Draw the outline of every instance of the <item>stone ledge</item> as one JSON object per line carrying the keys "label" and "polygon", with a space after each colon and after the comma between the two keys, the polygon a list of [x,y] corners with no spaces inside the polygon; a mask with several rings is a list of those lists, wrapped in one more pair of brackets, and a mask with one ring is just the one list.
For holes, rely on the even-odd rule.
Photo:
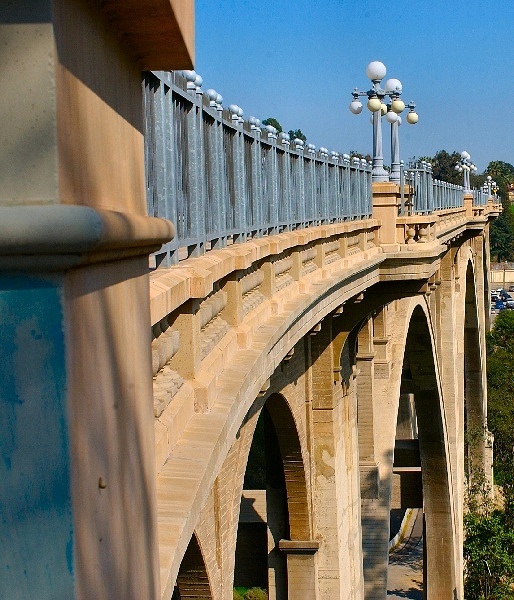
{"label": "stone ledge", "polygon": [[55,205],[0,207],[0,268],[10,270],[43,270],[52,271],[63,270],[85,264],[117,260],[131,256],[146,255],[157,249],[164,243],[172,239],[174,232],[173,224],[167,220],[139,215],[74,205],[53,204]]}
{"label": "stone ledge", "polygon": [[320,546],[320,542],[316,540],[287,540],[283,539],[279,541],[279,549],[283,552],[287,554],[315,554],[319,550]]}

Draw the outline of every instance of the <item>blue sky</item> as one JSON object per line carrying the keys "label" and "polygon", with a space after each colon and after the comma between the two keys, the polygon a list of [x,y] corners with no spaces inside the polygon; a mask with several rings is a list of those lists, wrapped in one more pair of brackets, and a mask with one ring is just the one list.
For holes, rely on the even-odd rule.
{"label": "blue sky", "polygon": [[[440,149],[469,152],[481,173],[493,159],[514,164],[514,0],[497,0],[493,2],[438,0],[405,2],[394,6],[382,1],[323,0],[319,2],[303,0],[196,0],[196,70],[204,79],[203,89],[214,88],[223,96],[225,106],[234,103],[243,108],[245,117],[276,117],[286,130],[300,128],[316,147],[326,146],[329,150],[371,152],[372,133],[367,110],[355,117],[348,109],[353,88],[368,90],[369,82],[365,74],[366,65],[372,60],[381,60],[387,67],[386,79],[393,76],[403,83],[403,101],[416,101],[419,123],[413,126],[403,123],[400,129],[400,157],[406,161],[413,156],[433,155]],[[389,133],[384,127],[384,162],[389,163]]]}

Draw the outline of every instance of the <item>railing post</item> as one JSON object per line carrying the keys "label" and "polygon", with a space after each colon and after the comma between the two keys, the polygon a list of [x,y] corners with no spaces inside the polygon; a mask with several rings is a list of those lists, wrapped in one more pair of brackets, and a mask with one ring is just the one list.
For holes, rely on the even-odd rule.
{"label": "railing post", "polygon": [[252,197],[253,201],[252,208],[253,229],[252,234],[257,237],[261,237],[263,230],[263,215],[264,213],[262,204],[263,200],[263,184],[262,161],[262,150],[260,121],[254,118],[250,118],[251,130],[255,137],[250,149],[251,175]]}
{"label": "railing post", "polygon": [[295,207],[296,227],[300,226],[302,228],[306,226],[305,188],[304,169],[304,161],[303,157],[304,149],[304,142],[298,138],[293,141],[294,145],[294,150],[299,154],[294,160],[294,184],[292,187],[292,201]]}
{"label": "railing post", "polygon": [[465,192],[463,198],[463,202],[465,210],[466,216],[467,218],[473,217],[473,193],[471,192]]}
{"label": "railing post", "polygon": [[211,184],[210,192],[212,195],[210,202],[206,210],[213,213],[205,215],[206,222],[209,219],[209,234],[215,231],[219,234],[217,238],[211,238],[211,249],[218,249],[226,246],[226,209],[224,202],[226,196],[223,192],[223,177],[225,166],[225,155],[223,148],[222,97],[213,90],[208,90],[206,93],[210,101],[210,107],[215,113],[215,117],[210,129],[210,134],[208,140],[210,145],[208,157],[209,155],[210,164],[205,163],[205,167],[210,170]]}
{"label": "railing post", "polygon": [[[379,238],[380,244],[383,246],[397,245],[396,236],[396,223],[398,214],[400,190],[396,184],[389,182],[375,182],[372,184],[373,196],[373,218],[380,221]],[[387,248],[387,251],[393,251],[393,248]]]}
{"label": "railing post", "polygon": [[205,190],[204,183],[205,161],[205,153],[203,133],[202,94],[201,85],[203,80],[195,74],[195,78],[192,82],[189,76],[187,87],[193,98],[193,105],[187,115],[188,138],[189,142],[188,153],[188,163],[189,169],[188,176],[190,188],[189,201],[189,212],[191,227],[188,233],[193,242],[188,246],[188,255],[195,257],[205,253]]}
{"label": "railing post", "polygon": [[284,149],[281,160],[281,169],[278,170],[277,174],[279,178],[281,178],[282,185],[280,187],[281,197],[278,197],[278,210],[281,222],[284,228],[290,231],[292,228],[292,212],[291,207],[292,197],[290,163],[291,161],[289,149],[290,145],[290,140],[288,134],[281,134],[280,138],[282,142]]}
{"label": "railing post", "polygon": [[276,144],[277,136],[275,128],[267,126],[268,136],[270,143],[270,147],[268,157],[266,184],[266,196],[263,200],[268,202],[269,206],[269,217],[268,230],[270,234],[275,234],[279,233],[278,226],[278,183],[277,178],[278,174],[277,155],[277,146]]}
{"label": "railing post", "polygon": [[248,225],[247,220],[247,212],[245,186],[246,186],[244,151],[244,135],[242,130],[243,126],[242,109],[235,105],[228,107],[232,114],[232,122],[236,129],[233,139],[234,181],[234,195],[235,201],[233,209],[235,221],[234,226],[235,232],[233,236],[234,243],[240,243],[246,241]]}
{"label": "railing post", "polygon": [[304,174],[308,173],[308,177],[305,178],[305,207],[307,219],[307,226],[309,226],[317,224],[316,186],[315,157],[315,146],[312,144],[308,144],[307,149],[309,160],[304,162],[305,171]]}

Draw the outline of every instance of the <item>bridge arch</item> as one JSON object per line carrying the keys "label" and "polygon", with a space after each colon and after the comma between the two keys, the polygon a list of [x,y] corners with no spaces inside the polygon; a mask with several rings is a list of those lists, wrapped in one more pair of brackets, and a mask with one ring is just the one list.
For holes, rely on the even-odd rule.
{"label": "bridge arch", "polygon": [[181,563],[171,600],[181,600],[185,598],[193,598],[196,600],[211,600],[213,597],[202,550],[197,537],[196,533],[194,533],[189,543]]}
{"label": "bridge arch", "polygon": [[235,549],[235,585],[248,585],[254,576],[254,584],[269,588],[270,598],[283,599],[290,597],[315,597],[316,579],[314,555],[318,546],[312,539],[312,517],[307,485],[307,475],[303,458],[307,451],[302,446],[301,439],[305,440],[305,429],[296,421],[292,406],[283,394],[274,392],[262,398],[257,398],[249,413],[252,417],[259,416],[253,429],[252,442],[248,454],[241,453],[241,459],[246,465],[245,478],[241,498],[241,504]]}
{"label": "bridge arch", "polygon": [[[453,486],[455,477],[450,464],[450,451],[435,334],[430,309],[430,297],[418,295],[397,300],[370,314],[370,318],[357,335],[360,344],[356,356],[357,370],[354,384],[357,408],[360,418],[357,424],[360,452],[364,451],[360,459],[361,517],[365,598],[370,599],[383,598],[386,593],[389,540],[389,514],[393,502],[415,502],[408,507],[424,507],[427,525],[426,564],[425,572],[427,598],[453,597],[460,587],[455,567],[457,544]],[[413,399],[417,421],[418,440],[396,439],[400,398],[407,396]],[[380,331],[384,331],[382,323],[375,328],[372,319],[383,316],[387,319],[390,359],[390,370],[384,372],[377,357],[382,356],[372,344],[368,345],[369,354],[361,355],[362,345],[366,346],[366,340],[380,339]],[[409,482],[409,495],[402,499],[393,488],[393,473]],[[419,496],[414,492],[419,484]]]}
{"label": "bridge arch", "polygon": [[452,477],[444,409],[438,370],[434,350],[434,342],[425,310],[419,305],[414,308],[410,319],[405,345],[404,368],[411,373],[418,429],[419,445],[423,486],[423,501],[426,524],[425,532],[426,566],[425,581],[427,598],[439,597],[454,598],[458,590],[457,575],[454,571],[455,557],[455,542],[452,489]]}

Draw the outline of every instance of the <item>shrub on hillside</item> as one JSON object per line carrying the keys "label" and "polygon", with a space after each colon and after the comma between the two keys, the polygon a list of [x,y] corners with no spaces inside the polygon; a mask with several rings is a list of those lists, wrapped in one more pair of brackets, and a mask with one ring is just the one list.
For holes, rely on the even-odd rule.
{"label": "shrub on hillside", "polygon": [[267,591],[261,588],[255,587],[254,588],[250,588],[246,593],[244,597],[244,600],[268,600],[268,596]]}

